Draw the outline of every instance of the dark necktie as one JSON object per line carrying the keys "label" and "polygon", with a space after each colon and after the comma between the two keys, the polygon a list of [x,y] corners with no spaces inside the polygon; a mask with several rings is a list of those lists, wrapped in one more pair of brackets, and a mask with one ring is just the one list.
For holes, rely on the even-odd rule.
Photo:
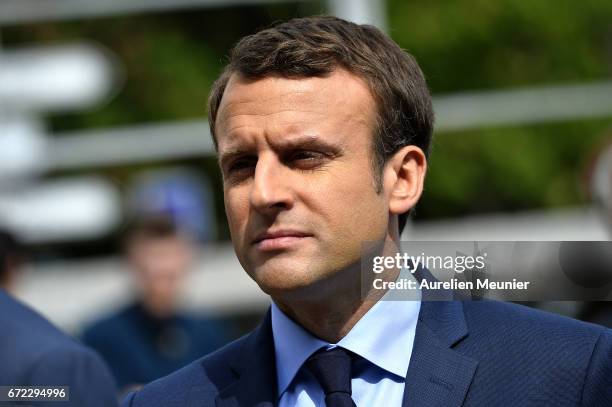
{"label": "dark necktie", "polygon": [[339,347],[337,347],[329,351],[321,350],[315,353],[306,361],[305,366],[316,378],[324,391],[326,407],[357,407],[351,397],[351,357],[348,351]]}

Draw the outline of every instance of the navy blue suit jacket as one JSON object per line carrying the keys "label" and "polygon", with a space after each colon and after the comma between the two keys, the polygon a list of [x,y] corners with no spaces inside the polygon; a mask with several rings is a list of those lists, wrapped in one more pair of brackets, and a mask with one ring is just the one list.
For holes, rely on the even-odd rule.
{"label": "navy blue suit jacket", "polygon": [[192,361],[220,348],[229,341],[228,327],[220,321],[182,313],[178,313],[163,319],[152,316],[140,304],[133,304],[123,310],[95,323],[85,331],[82,338],[84,343],[97,351],[106,362],[114,376],[120,389],[130,385],[147,383],[172,372]]}
{"label": "navy blue suit jacket", "polygon": [[[117,395],[112,377],[102,360],[92,351],[61,332],[41,316],[0,290],[0,386],[69,386],[69,402],[53,402],[52,405],[58,407],[110,407],[118,405]],[[48,401],[41,405],[49,405]],[[7,403],[0,402],[0,406]]]}
{"label": "navy blue suit jacket", "polygon": [[[405,385],[404,407],[506,406],[612,406],[612,332],[600,326],[588,324],[514,304],[491,301],[424,301],[421,306],[414,345]],[[203,407],[273,406],[277,400],[277,391],[274,350],[269,313],[263,323],[250,334],[166,377],[150,383],[141,390],[126,397],[122,407]]]}

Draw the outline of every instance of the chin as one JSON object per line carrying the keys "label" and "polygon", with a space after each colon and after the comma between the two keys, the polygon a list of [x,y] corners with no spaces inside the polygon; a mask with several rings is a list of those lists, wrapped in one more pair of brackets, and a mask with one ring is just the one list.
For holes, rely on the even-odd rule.
{"label": "chin", "polygon": [[273,297],[283,297],[287,295],[292,295],[304,291],[324,279],[319,273],[303,265],[297,266],[284,265],[280,263],[273,266],[268,264],[255,268],[252,273],[249,273],[262,290],[267,294]]}

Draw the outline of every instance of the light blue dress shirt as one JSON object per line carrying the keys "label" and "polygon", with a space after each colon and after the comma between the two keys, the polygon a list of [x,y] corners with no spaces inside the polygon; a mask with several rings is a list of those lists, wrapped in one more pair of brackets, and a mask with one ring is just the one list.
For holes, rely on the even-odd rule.
{"label": "light blue dress shirt", "polygon": [[353,367],[352,390],[352,397],[357,406],[371,406],[400,407],[402,403],[406,375],[412,351],[421,301],[379,301],[360,319],[347,335],[336,344],[330,344],[314,336],[289,318],[273,302],[271,308],[272,326],[275,349],[279,403],[279,407],[325,407],[324,394],[316,379],[305,369],[300,369],[308,357],[322,347],[329,348],[340,346],[353,352],[363,358],[356,361]]}

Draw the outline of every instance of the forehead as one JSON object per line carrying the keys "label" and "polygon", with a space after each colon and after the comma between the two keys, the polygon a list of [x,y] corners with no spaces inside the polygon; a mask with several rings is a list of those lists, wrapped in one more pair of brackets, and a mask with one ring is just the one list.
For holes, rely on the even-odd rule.
{"label": "forehead", "polygon": [[247,80],[236,74],[232,75],[225,90],[218,112],[215,130],[220,150],[249,134],[269,136],[279,133],[286,135],[292,132],[311,132],[323,135],[340,135],[345,132],[354,131],[357,126],[373,128],[375,120],[375,104],[366,82],[360,78],[344,70],[338,69],[324,77],[290,78],[271,76],[256,80]]}

